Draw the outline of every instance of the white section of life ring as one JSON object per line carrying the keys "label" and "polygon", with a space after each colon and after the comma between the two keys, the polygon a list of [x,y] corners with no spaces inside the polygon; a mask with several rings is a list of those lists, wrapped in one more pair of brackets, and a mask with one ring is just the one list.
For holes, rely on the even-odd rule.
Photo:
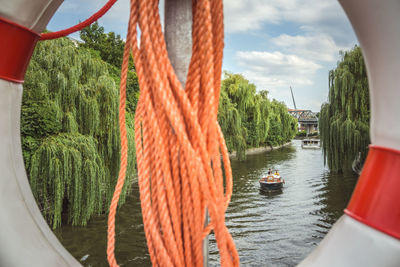
{"label": "white section of life ring", "polygon": [[34,31],[39,33],[43,31],[46,27],[48,23],[51,18],[63,1],[64,0],[0,0],[0,17],[8,19],[20,25],[22,25]]}
{"label": "white section of life ring", "polygon": [[32,194],[28,180],[26,176],[21,150],[20,135],[20,113],[22,94],[22,85],[0,80],[0,166],[1,173],[0,182],[0,209],[2,214],[0,217],[0,266],[24,267],[27,266],[81,266],[65,249],[59,242],[54,235],[43,218]]}
{"label": "white section of life ring", "polygon": [[[25,170],[22,156],[20,136],[20,116],[22,95],[23,89],[21,84],[0,80],[0,168],[1,172],[0,181],[0,266],[15,267],[38,266],[81,266],[77,260],[68,253],[54,235],[43,218],[32,194]],[[0,16],[15,22],[39,32],[43,31],[51,17],[62,1],[58,0],[0,0]],[[8,40],[3,35],[1,42]]]}
{"label": "white section of life ring", "polygon": [[[400,122],[399,118],[400,110],[400,51],[400,0],[339,0],[351,22],[360,42],[367,68],[370,89],[371,109],[371,144],[400,151]],[[400,266],[400,240],[359,222],[347,215],[343,215],[333,227],[321,243],[299,266],[342,266],[356,266],[371,267],[376,266],[395,267]],[[393,205],[398,205],[400,199],[393,199]],[[387,177],[369,177],[379,179],[384,179]]]}
{"label": "white section of life ring", "polygon": [[360,266],[365,267],[374,267],[378,266],[385,267],[398,267],[400,264],[400,244],[399,240],[374,229],[361,223],[344,214],[334,225],[318,246],[309,256],[298,265],[298,267],[356,267]]}

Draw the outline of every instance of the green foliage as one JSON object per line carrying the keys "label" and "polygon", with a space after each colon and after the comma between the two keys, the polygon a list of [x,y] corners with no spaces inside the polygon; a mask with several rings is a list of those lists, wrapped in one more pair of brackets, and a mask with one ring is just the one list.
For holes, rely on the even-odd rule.
{"label": "green foliage", "polygon": [[271,127],[269,133],[270,137],[267,144],[274,146],[283,144],[289,141],[294,138],[297,132],[297,121],[294,117],[289,114],[286,106],[283,102],[279,102],[275,100],[271,101],[272,112],[273,116],[270,118],[271,122]]}
{"label": "green foliage", "polygon": [[[92,215],[107,211],[118,175],[120,142],[119,143],[118,111],[119,93],[116,84],[119,80],[116,76],[118,71],[114,67],[100,59],[92,50],[76,46],[72,41],[64,38],[57,40],[39,43],[33,55],[25,80],[22,111],[21,128],[23,154],[33,193],[44,216],[54,229],[61,224],[62,214],[68,214],[67,221],[75,225],[85,225]],[[129,161],[133,163],[135,159],[133,129],[133,115],[127,114],[129,145]],[[130,163],[126,182],[120,203],[124,202],[126,193],[129,189],[135,172],[135,165]],[[137,82],[133,76],[131,83]],[[128,102],[128,107],[136,104]],[[113,75],[108,71],[114,69]]]}
{"label": "green foliage", "polygon": [[104,33],[104,28],[97,23],[99,22],[94,22],[94,23],[80,31],[80,38],[85,42],[79,45],[91,49],[92,53],[98,54],[103,60],[120,69],[122,63],[123,51],[125,43],[121,38],[120,35],[116,35],[114,32]]}
{"label": "green foliage", "polygon": [[67,208],[69,221],[74,225],[85,225],[87,221],[94,212],[98,213],[102,212],[104,200],[104,191],[106,188],[104,167],[104,163],[97,150],[96,140],[92,137],[79,134],[62,134],[51,136],[43,140],[39,148],[33,153],[31,161],[32,165],[29,172],[31,187],[42,211],[49,222],[54,228],[61,224],[61,215],[63,211],[63,203],[66,199],[69,203]]}
{"label": "green foliage", "polygon": [[[100,58],[108,63],[108,73],[114,80],[116,84],[120,84],[120,70],[122,62],[123,52],[125,43],[118,34],[116,36],[114,32],[105,33],[104,28],[96,22],[80,31],[80,37],[83,42],[78,45],[81,47],[87,48],[93,58]],[[129,70],[127,80],[127,111],[134,113],[139,96],[139,87],[138,80],[133,62],[132,56],[129,65]]]}
{"label": "green foliage", "polygon": [[307,131],[305,130],[301,130],[303,131],[299,131],[297,134],[298,137],[306,137],[307,135]]}
{"label": "green foliage", "polygon": [[282,103],[275,100],[271,102],[268,98],[268,92],[264,91],[256,92],[256,87],[241,75],[225,72],[223,81],[222,82],[219,109],[218,120],[221,126],[227,145],[229,151],[235,150],[239,159],[244,159],[246,148],[270,145],[277,145],[285,143],[293,138],[297,130],[297,120],[288,114],[286,106]]}
{"label": "green foliage", "polygon": [[318,136],[319,133],[318,132],[314,132],[307,134],[307,131],[305,130],[301,130],[303,131],[299,131],[296,135],[298,137],[308,137],[306,136],[313,137]]}
{"label": "green foliage", "polygon": [[360,47],[356,46],[350,51],[340,53],[342,57],[338,63],[337,68],[329,72],[329,102],[322,105],[319,117],[320,132],[325,159],[331,171],[336,172],[350,170],[352,162],[360,151],[361,153],[361,159],[365,159],[370,141],[369,134],[369,125],[370,113],[368,83],[365,65]]}

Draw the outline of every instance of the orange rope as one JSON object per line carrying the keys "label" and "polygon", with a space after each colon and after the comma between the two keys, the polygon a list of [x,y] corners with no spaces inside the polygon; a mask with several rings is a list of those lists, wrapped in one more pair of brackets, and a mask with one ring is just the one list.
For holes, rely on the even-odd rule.
{"label": "orange rope", "polygon": [[[135,137],[140,195],[145,234],[153,266],[203,266],[202,242],[211,229],[214,231],[222,266],[239,266],[239,258],[232,238],[225,224],[225,213],[232,194],[232,176],[228,154],[221,130],[217,121],[223,46],[223,13],[222,0],[193,0],[192,56],[185,89],[180,83],[169,60],[164,37],[161,26],[158,8],[158,0],[131,0],[130,18],[121,74],[120,101],[121,163],[120,173],[111,204],[108,223],[108,242],[107,253],[110,266],[118,266],[114,257],[115,237],[115,215],[118,201],[125,177],[127,161],[127,142],[125,124],[125,92],[129,55],[132,50],[141,90],[135,117]],[[204,216],[207,207],[210,215],[210,224],[204,228]],[[137,27],[141,28],[140,48],[137,39]]]}

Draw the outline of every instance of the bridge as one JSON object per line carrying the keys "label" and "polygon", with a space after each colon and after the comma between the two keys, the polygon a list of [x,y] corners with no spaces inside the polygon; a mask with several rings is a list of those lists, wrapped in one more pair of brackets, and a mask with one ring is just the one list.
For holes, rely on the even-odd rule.
{"label": "bridge", "polygon": [[290,85],[290,89],[294,107],[294,109],[288,109],[289,114],[290,114],[298,120],[298,130],[301,131],[305,130],[307,134],[307,135],[311,133],[318,132],[318,119],[315,113],[310,110],[298,109],[297,109],[294,97],[293,91],[291,86]]}
{"label": "bridge", "polygon": [[313,133],[318,131],[318,119],[315,112],[310,111],[312,110],[294,109],[288,109],[289,114],[290,114],[297,119],[298,119],[298,130],[301,131],[305,130],[308,134]]}

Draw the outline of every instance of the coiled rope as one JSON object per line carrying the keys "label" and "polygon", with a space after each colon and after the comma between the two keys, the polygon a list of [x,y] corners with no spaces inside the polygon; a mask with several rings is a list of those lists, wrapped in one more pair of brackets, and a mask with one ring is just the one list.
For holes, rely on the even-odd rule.
{"label": "coiled rope", "polygon": [[[232,238],[225,224],[225,213],[232,194],[232,176],[228,153],[222,133],[217,121],[223,48],[223,13],[222,0],[193,0],[192,55],[185,89],[180,83],[169,60],[158,10],[158,0],[131,0],[130,17],[121,73],[119,118],[121,138],[121,166],[119,176],[110,208],[108,223],[108,238],[107,255],[110,266],[118,266],[114,255],[115,239],[115,216],[118,202],[126,174],[127,158],[127,141],[125,119],[126,80],[127,76],[129,56],[132,50],[140,86],[140,95],[135,117],[135,137],[140,195],[145,234],[151,259],[153,266],[203,266],[202,242],[210,230],[214,231],[222,266],[239,266],[239,258]],[[204,228],[204,216],[207,207],[210,215],[210,224]],[[137,39],[138,35],[137,28],[140,28],[140,47]]]}

